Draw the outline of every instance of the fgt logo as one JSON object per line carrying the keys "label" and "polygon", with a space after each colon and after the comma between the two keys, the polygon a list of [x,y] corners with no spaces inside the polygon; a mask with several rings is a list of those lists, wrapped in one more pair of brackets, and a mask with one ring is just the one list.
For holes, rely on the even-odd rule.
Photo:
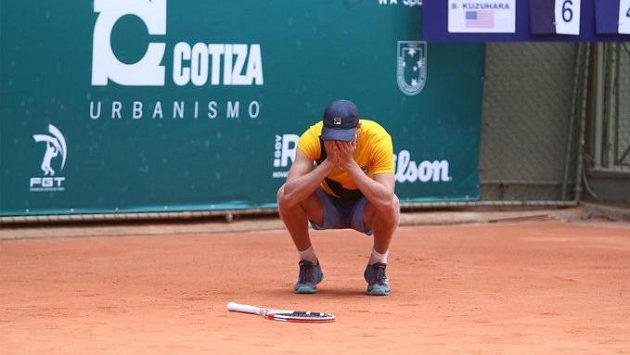
{"label": "fgt logo", "polygon": [[46,147],[40,167],[45,177],[30,177],[30,191],[63,191],[62,183],[65,181],[65,177],[53,177],[56,172],[53,168],[51,163],[54,158],[61,158],[60,170],[64,170],[67,154],[67,146],[65,138],[59,129],[49,123],[48,130],[51,135],[41,134],[32,135],[35,142],[39,142],[46,143]]}

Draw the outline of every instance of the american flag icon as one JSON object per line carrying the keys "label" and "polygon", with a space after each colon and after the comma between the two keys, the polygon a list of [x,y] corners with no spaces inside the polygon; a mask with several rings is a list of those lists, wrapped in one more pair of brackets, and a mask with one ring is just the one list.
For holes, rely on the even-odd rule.
{"label": "american flag icon", "polygon": [[490,11],[466,11],[465,16],[465,26],[468,28],[494,28],[494,12]]}

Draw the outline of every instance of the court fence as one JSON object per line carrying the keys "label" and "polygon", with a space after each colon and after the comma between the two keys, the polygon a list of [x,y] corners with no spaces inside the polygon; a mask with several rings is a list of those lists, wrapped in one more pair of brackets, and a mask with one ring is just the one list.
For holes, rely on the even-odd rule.
{"label": "court fence", "polygon": [[489,43],[486,48],[486,63],[480,151],[480,201],[465,203],[454,202],[413,204],[407,207],[419,208],[441,206],[449,207],[466,206],[547,206],[551,207],[574,206],[581,200],[593,200],[598,202],[630,205],[630,43]]}
{"label": "court fence", "polygon": [[630,205],[630,43],[598,43],[592,56],[594,60],[592,71],[594,75],[590,98],[590,113],[586,128],[585,152],[584,159],[585,168],[583,172],[584,179],[585,199],[600,202],[608,202],[626,206]]}
{"label": "court fence", "polygon": [[[476,205],[539,205],[560,206],[573,205],[584,199],[630,205],[630,43],[496,43],[487,45],[485,86],[480,157],[481,201]],[[603,175],[615,177],[609,181],[594,180]]]}

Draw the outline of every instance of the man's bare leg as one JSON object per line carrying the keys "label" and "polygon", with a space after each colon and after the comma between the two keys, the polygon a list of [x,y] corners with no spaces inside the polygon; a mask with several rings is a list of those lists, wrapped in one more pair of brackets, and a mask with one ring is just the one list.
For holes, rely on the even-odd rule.
{"label": "man's bare leg", "polygon": [[294,293],[308,294],[317,292],[317,285],[323,278],[323,274],[311,242],[308,229],[309,219],[316,223],[321,225],[323,221],[323,209],[319,200],[315,193],[312,194],[303,201],[288,201],[284,193],[284,186],[278,190],[277,197],[279,212],[282,219],[300,255],[300,270],[297,281],[294,287]]}
{"label": "man's bare leg", "polygon": [[399,224],[399,203],[398,198],[394,195],[391,208],[384,211],[377,211],[369,202],[366,206],[364,213],[364,223],[373,230],[373,248],[368,265],[364,273],[364,277],[368,283],[367,293],[370,295],[383,296],[387,295],[391,292],[385,270],[387,265],[387,258],[391,242],[393,235]]}
{"label": "man's bare leg", "polygon": [[311,194],[305,201],[287,201],[284,195],[284,185],[278,191],[277,198],[279,213],[292,238],[295,245],[298,251],[303,251],[312,246],[309,234],[308,227],[309,219],[313,221],[317,224],[323,223],[323,209],[319,200],[315,193]]}
{"label": "man's bare leg", "polygon": [[366,205],[364,212],[364,220],[366,225],[372,229],[374,238],[374,250],[381,254],[387,253],[395,230],[398,228],[400,215],[398,197],[394,195],[391,208],[386,211],[378,211],[368,202]]}

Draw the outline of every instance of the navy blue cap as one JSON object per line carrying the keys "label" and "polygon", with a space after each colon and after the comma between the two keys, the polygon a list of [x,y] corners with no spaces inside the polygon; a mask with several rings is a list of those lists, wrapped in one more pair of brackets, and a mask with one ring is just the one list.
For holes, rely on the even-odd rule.
{"label": "navy blue cap", "polygon": [[358,110],[353,102],[341,99],[331,102],[325,109],[323,117],[323,127],[321,137],[322,140],[327,141],[332,140],[347,141],[351,141],[355,136],[359,121]]}

